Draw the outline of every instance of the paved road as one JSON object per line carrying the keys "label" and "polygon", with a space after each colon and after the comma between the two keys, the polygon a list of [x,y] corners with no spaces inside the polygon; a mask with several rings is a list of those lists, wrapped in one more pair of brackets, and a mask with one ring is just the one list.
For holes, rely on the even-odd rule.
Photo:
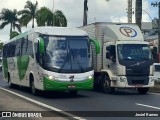
{"label": "paved road", "polygon": [[[123,90],[119,90],[114,94],[112,95],[94,91],[80,91],[78,95],[75,97],[70,97],[68,93],[54,92],[40,93],[42,94],[38,96],[34,96],[28,91],[30,90],[21,87],[16,89],[12,89],[8,88],[7,83],[3,82],[0,75],[0,87],[7,89],[20,94],[29,98],[31,98],[38,101],[59,109],[65,111],[69,112],[72,111],[83,111],[81,114],[85,114],[84,110],[85,111],[142,111],[142,113],[145,111],[160,111],[160,94],[157,94],[149,93],[145,95],[140,95],[135,91]],[[160,117],[156,117],[144,118],[137,117],[135,118],[129,118],[130,119],[143,120],[141,119],[150,120],[158,120]],[[82,118],[91,119],[114,119],[119,120],[123,119],[124,120],[128,120],[128,118],[109,118],[110,117],[104,118],[105,117],[97,118],[92,118],[84,117]],[[91,116],[95,116],[98,112],[92,113],[91,112]],[[81,113],[73,113],[78,116]],[[124,113],[127,114],[129,113]]]}

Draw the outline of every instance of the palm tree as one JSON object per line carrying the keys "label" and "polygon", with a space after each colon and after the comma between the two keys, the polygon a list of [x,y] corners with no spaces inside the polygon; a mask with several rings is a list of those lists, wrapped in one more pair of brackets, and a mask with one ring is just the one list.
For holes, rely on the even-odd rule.
{"label": "palm tree", "polygon": [[22,15],[20,19],[20,22],[22,26],[27,26],[27,25],[32,19],[32,28],[34,28],[34,21],[38,7],[38,3],[36,2],[34,5],[31,1],[27,1],[25,6],[23,11],[22,9],[19,13],[19,15]]}
{"label": "palm tree", "polygon": [[19,22],[18,24],[19,20],[18,17],[18,13],[16,9],[12,10],[14,11],[7,9],[2,9],[1,13],[0,14],[0,20],[3,21],[0,26],[0,29],[3,29],[6,25],[10,24],[10,33],[13,31],[11,30],[16,28],[15,27],[17,28],[19,32],[21,32],[21,28]]}
{"label": "palm tree", "polygon": [[142,16],[142,0],[136,0],[136,14],[135,12],[136,21],[137,25],[141,28]]}
{"label": "palm tree", "polygon": [[67,20],[65,16],[61,10],[57,10],[54,12],[54,16],[53,23],[54,21],[54,26],[58,26],[65,27],[67,26]]}
{"label": "palm tree", "polygon": [[37,25],[40,26],[45,26],[45,25],[49,26],[53,26],[53,21],[54,15],[51,10],[50,11],[47,7],[43,7],[37,11],[36,15]]}
{"label": "palm tree", "polygon": [[[0,54],[1,56],[1,51],[3,47],[3,44],[5,43],[1,42],[0,43]],[[1,41],[1,40],[0,39],[0,41]]]}
{"label": "palm tree", "polygon": [[19,35],[19,33],[15,31],[12,31],[10,34],[10,39],[12,39],[14,37]]}
{"label": "palm tree", "polygon": [[51,10],[46,7],[43,7],[37,11],[36,15],[37,25],[40,26],[47,26],[45,25],[50,26],[57,26],[66,27],[67,25],[67,20],[65,16],[61,10],[57,10],[53,13]]}

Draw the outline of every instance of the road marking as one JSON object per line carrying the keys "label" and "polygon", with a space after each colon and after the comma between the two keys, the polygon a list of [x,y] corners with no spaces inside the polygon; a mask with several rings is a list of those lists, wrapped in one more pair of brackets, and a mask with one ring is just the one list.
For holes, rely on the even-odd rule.
{"label": "road marking", "polygon": [[158,95],[160,95],[160,93],[157,93],[149,92],[149,94]]}
{"label": "road marking", "polygon": [[24,96],[12,91],[8,90],[4,88],[0,87],[0,89],[8,92],[15,95],[27,100],[31,102],[44,107],[50,109],[54,111],[59,112],[63,114],[78,120],[87,120],[81,117],[79,117],[64,111],[54,107],[48,105],[38,101],[32,99]]}
{"label": "road marking", "polygon": [[148,105],[137,103],[135,104],[141,106],[142,106],[150,108],[156,109],[160,110],[160,107],[157,107]]}

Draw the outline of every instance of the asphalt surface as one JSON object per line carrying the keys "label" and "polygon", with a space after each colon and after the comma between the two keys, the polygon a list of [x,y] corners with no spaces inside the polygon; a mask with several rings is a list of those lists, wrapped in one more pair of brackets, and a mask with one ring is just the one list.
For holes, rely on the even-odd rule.
{"label": "asphalt surface", "polygon": [[[34,96],[30,93],[29,89],[23,87],[19,87],[15,89],[10,89],[5,82],[1,80],[1,74],[0,76],[0,87],[15,92],[32,99],[48,105],[59,109],[73,114],[80,117],[91,120],[94,119],[107,120],[105,119],[112,120],[142,120],[159,120],[160,118],[160,94],[156,93],[149,93],[145,95],[139,95],[138,92],[131,90],[117,90],[115,94],[109,95],[111,94],[106,94],[96,91],[79,91],[78,95],[75,97],[70,96],[67,92],[41,92],[38,96]],[[133,111],[137,111],[133,114],[140,113],[145,113],[149,111],[149,112],[156,113],[158,112],[159,117],[127,117],[127,115],[131,114]],[[107,114],[113,114],[113,116],[109,117],[108,118]],[[112,117],[117,115],[118,112],[119,114],[118,116],[123,116],[121,117]],[[124,111],[131,111],[129,112],[122,112]],[[123,115],[127,114],[124,117]],[[79,111],[81,112],[76,112]],[[102,115],[101,117],[99,116]]]}

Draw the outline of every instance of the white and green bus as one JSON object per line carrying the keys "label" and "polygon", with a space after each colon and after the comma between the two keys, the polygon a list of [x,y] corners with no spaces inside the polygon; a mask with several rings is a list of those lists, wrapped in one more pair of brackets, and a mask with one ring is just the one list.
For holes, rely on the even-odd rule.
{"label": "white and green bus", "polygon": [[[93,77],[94,73],[92,64],[92,60],[91,41],[97,46],[95,40],[90,40],[88,36],[84,31],[77,28],[49,27],[38,27],[31,30],[21,34],[15,37],[4,44],[3,49],[3,66],[2,70],[3,74],[3,78],[8,84],[11,88],[15,85],[30,87],[32,94],[37,94],[38,90],[47,91],[68,91],[72,94],[76,95],[79,90],[89,90],[93,88]],[[98,47],[97,48],[97,53],[99,52]]]}

